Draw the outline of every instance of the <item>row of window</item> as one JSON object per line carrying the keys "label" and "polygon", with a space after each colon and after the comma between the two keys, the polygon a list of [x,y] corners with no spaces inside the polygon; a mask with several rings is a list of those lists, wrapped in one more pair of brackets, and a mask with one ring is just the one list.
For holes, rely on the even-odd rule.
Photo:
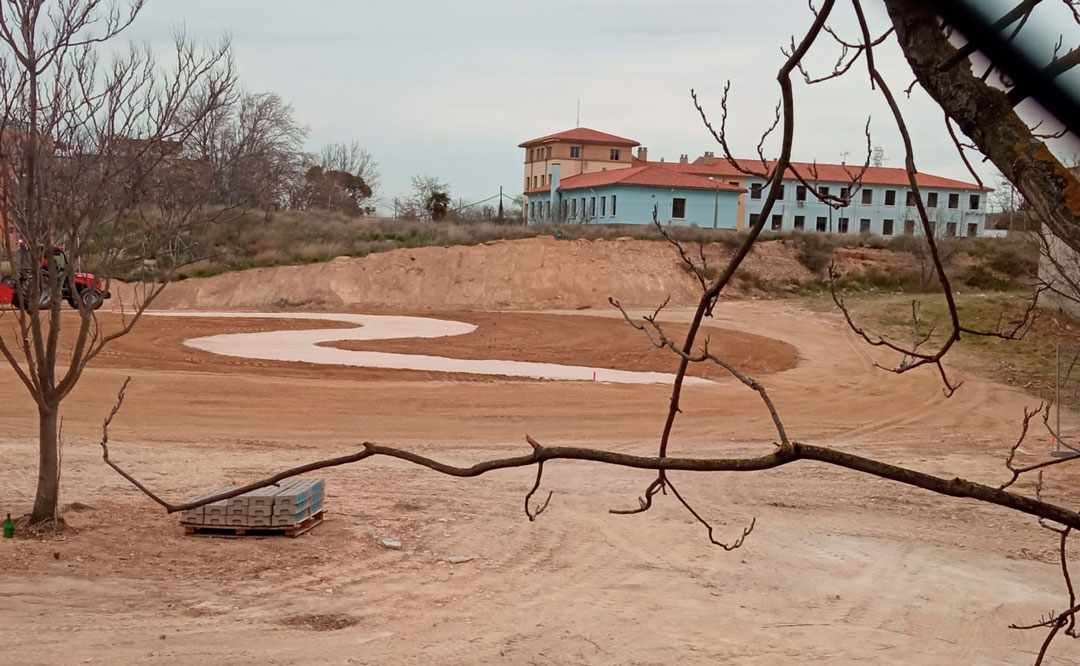
{"label": "row of window", "polygon": [[[553,151],[553,146],[546,146],[527,150],[527,162],[546,160],[552,159]],[[580,159],[582,152],[582,146],[569,146],[570,158],[575,159]],[[621,154],[621,149],[612,147],[609,151],[609,157],[610,161],[619,161]]]}
{"label": "row of window", "polygon": [[[881,236],[891,236],[895,234],[895,221],[891,219],[882,219]],[[852,231],[849,217],[840,217],[837,221],[835,233],[848,233]],[[819,232],[831,232],[828,218],[824,216],[817,216],[814,229]],[[783,215],[773,214],[770,221],[770,230],[775,231],[783,231]],[[801,215],[794,215],[793,220],[793,229],[799,231],[806,230],[806,217]],[[858,233],[871,233],[872,227],[872,221],[868,218],[860,218]],[[916,232],[916,220],[904,220],[903,234],[911,235]],[[945,236],[956,236],[959,228],[957,222],[948,222],[945,226]],[[978,236],[978,223],[968,223],[965,230],[967,236]],[[759,219],[759,214],[750,214],[749,221],[751,226],[756,225]],[[936,225],[935,221],[930,224]]]}
{"label": "row of window", "polygon": [[[870,188],[861,188],[861,203],[865,205],[872,205],[874,201],[874,190]],[[897,190],[884,190],[884,206],[895,206]],[[928,192],[925,204],[929,208],[937,208],[939,201],[939,192]],[[947,204],[948,209],[958,209],[960,205],[960,193],[949,193]],[[750,190],[751,199],[761,199],[763,195],[763,183],[753,183]],[[969,197],[969,210],[979,210],[981,203],[981,195],[972,193]],[[796,202],[803,202],[807,201],[807,187],[799,184],[796,188]],[[831,196],[829,186],[817,187],[818,193],[817,200],[822,201]],[[913,191],[907,190],[905,206],[915,207],[915,197]],[[848,187],[841,187],[838,198],[842,200],[849,200],[850,191]],[[784,185],[779,185],[778,200],[783,200],[785,189]]]}
{"label": "row of window", "polygon": [[[561,203],[562,209],[560,219],[568,220],[580,218],[596,218],[598,198],[594,196],[569,199],[564,199]],[[550,201],[530,201],[529,206],[529,219],[551,219]],[[599,217],[608,217],[608,196],[600,196],[599,201]],[[616,216],[617,195],[610,195],[610,216]]]}
{"label": "row of window", "polygon": [[527,150],[527,161],[529,162],[546,159],[550,159],[552,156],[552,146],[545,147],[541,147]]}

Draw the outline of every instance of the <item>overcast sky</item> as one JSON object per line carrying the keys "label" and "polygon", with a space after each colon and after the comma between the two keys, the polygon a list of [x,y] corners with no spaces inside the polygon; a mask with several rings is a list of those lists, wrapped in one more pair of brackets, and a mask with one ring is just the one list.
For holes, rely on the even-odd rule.
{"label": "overcast sky", "polygon": [[[639,140],[653,159],[719,150],[697,117],[688,92],[694,87],[718,124],[723,83],[731,81],[729,129],[732,148],[739,155],[752,156],[761,131],[770,123],[778,94],[775,72],[784,59],[779,48],[806,29],[813,17],[801,0],[547,0],[543,2],[400,0],[393,2],[249,0],[151,0],[127,37],[163,46],[174,26],[184,24],[189,34],[210,40],[229,33],[242,85],[250,91],[275,91],[295,107],[298,120],[309,127],[312,150],[329,141],[359,141],[373,153],[383,177],[382,199],[407,193],[412,174],[431,174],[449,183],[455,199],[477,200],[499,192],[521,193],[524,140],[574,127],[577,104],[580,99],[581,125]],[[795,88],[797,116],[794,159],[863,162],[867,150],[862,128],[870,116],[873,141],[884,149],[885,166],[903,166],[902,143],[879,93],[869,90],[865,68],[857,67],[840,80],[807,88],[799,79]],[[971,181],[946,134],[941,111],[919,90],[902,101],[915,142],[919,170]],[[878,64],[900,97],[912,78],[893,38],[876,53]],[[837,45],[821,39],[808,61],[817,74],[830,70],[839,53]],[[839,3],[835,25],[854,42],[856,34],[847,3]],[[888,26],[882,7],[868,2],[869,19],[877,29]],[[991,167],[977,164],[979,173],[992,185],[996,177]]]}

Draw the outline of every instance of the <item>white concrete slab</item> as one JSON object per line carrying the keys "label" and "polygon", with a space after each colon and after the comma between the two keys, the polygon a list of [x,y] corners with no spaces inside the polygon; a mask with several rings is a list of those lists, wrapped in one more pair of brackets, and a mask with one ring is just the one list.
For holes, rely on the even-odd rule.
{"label": "white concrete slab", "polygon": [[[591,367],[492,359],[488,360],[460,359],[437,356],[346,350],[317,345],[338,341],[444,337],[471,333],[476,327],[472,324],[431,318],[331,313],[184,312],[148,312],[147,315],[177,317],[249,318],[337,321],[358,324],[356,329],[331,329],[293,330],[256,333],[225,334],[185,340],[186,346],[220,355],[255,359],[375,368],[506,376],[539,379],[639,384],[652,383],[670,383],[675,377],[670,373],[628,371]],[[696,385],[713,383],[700,378],[686,377],[686,385]]]}

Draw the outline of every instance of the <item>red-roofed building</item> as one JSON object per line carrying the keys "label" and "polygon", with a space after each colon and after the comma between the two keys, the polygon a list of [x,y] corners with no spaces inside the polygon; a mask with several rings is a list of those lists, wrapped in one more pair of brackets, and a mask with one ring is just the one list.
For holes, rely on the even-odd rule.
{"label": "red-roofed building", "polygon": [[536,187],[527,191],[526,211],[531,221],[556,221],[631,224],[651,223],[654,217],[664,223],[703,226],[735,228],[735,220],[739,199],[745,189],[726,182],[676,171],[657,165],[646,164],[573,175],[560,179],[561,165],[555,163],[552,168],[551,182],[545,187]]}
{"label": "red-roofed building", "polygon": [[[677,162],[650,161],[645,147],[638,147],[636,157],[629,150],[640,145],[636,141],[586,128],[577,128],[521,143],[526,152],[525,209],[529,221],[540,222],[582,219],[563,215],[560,200],[581,202],[581,196],[569,192],[601,188],[647,188],[671,190],[664,205],[654,201],[660,221],[742,229],[756,222],[767,193],[766,181],[746,174],[732,163],[709,152],[692,161],[682,154]],[[844,233],[873,233],[887,236],[922,232],[906,170],[894,167],[830,164],[792,162],[766,228],[777,231],[820,231]],[[980,235],[985,227],[988,187],[920,172],[915,178],[938,235]],[[688,209],[698,210],[698,196],[681,192],[714,192],[717,223],[694,216],[677,218],[675,198],[685,200]],[[632,219],[620,214],[617,218],[583,215],[590,222],[647,223],[653,218],[637,219],[641,210]],[[738,167],[759,172],[774,165],[756,160],[738,160]],[[847,204],[839,207],[827,205],[816,193],[841,197]],[[733,194],[738,196],[729,218],[720,212]]]}

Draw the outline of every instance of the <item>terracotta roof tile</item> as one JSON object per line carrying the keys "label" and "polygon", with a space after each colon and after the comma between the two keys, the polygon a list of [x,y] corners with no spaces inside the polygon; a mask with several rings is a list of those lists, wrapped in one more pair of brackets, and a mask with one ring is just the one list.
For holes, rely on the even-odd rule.
{"label": "terracotta roof tile", "polygon": [[[792,162],[792,166],[808,181],[833,182],[848,182],[859,173],[862,165]],[[677,171],[701,176],[746,177],[722,157],[716,157],[713,165],[705,165],[702,157],[689,164],[648,162],[647,164],[658,164]],[[871,167],[866,170],[861,182],[868,185],[890,185],[901,187],[908,186],[908,176],[905,169],[894,167]],[[934,188],[989,191],[993,188],[981,187],[975,184],[920,172],[916,177],[919,186]],[[762,170],[761,160],[737,160],[746,168],[758,171]],[[646,164],[635,158],[632,163],[637,165]],[[817,178],[812,177],[815,169]],[[768,162],[770,169],[774,163]],[[794,180],[794,174],[788,177]]]}
{"label": "terracotta roof tile", "polygon": [[[735,192],[744,192],[745,188],[722,182],[715,182],[707,178],[673,170],[663,166],[649,164],[626,168],[614,169],[571,176],[561,179],[558,190],[566,191],[615,185],[728,191]],[[544,193],[550,191],[550,186],[527,189],[526,194]]]}
{"label": "terracotta roof tile", "polygon": [[522,142],[519,146],[525,148],[545,143],[563,141],[580,143],[601,144],[632,147],[640,145],[637,141],[587,128],[581,127]]}

